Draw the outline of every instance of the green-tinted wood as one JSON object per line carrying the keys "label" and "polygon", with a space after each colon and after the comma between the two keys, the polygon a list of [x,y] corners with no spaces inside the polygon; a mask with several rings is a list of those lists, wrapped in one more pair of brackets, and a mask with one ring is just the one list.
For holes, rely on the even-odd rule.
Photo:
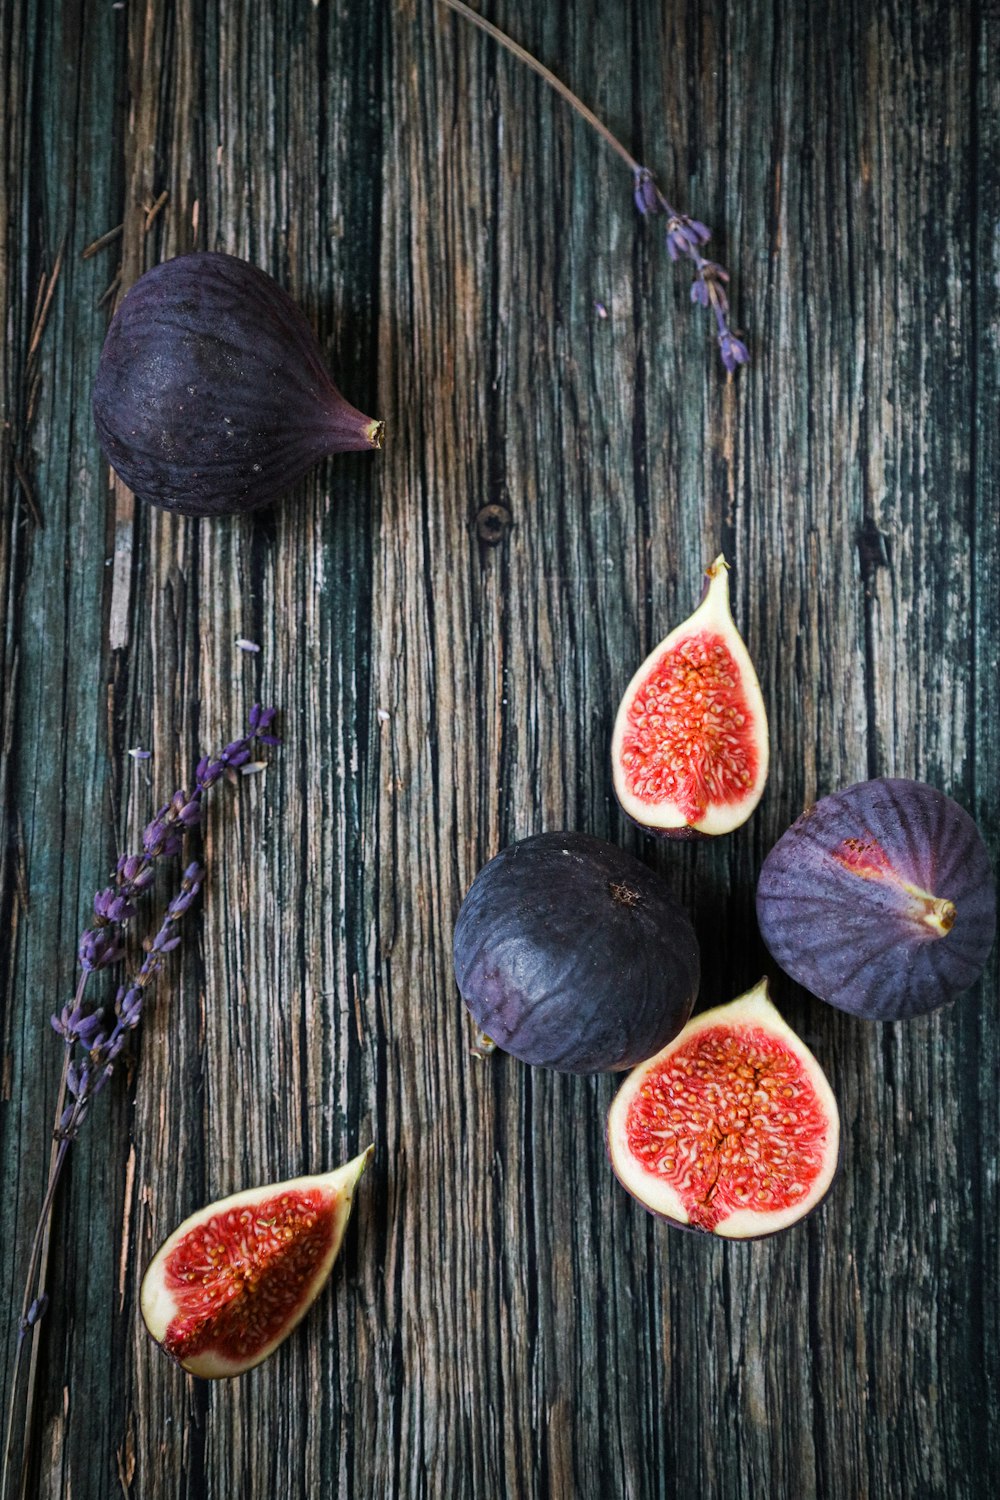
{"label": "green-tinted wood", "polygon": [[[505,841],[541,828],[578,827],[620,839],[656,863],[691,906],[704,941],[704,1002],[730,998],[769,966],[753,922],[753,884],[763,853],[809,799],[871,773],[925,776],[970,806],[998,851],[997,369],[999,118],[996,6],[645,4],[492,4],[487,11],[568,81],[715,235],[754,362],[729,386],[656,225],[636,223],[627,172],[546,87],[431,0],[385,5],[59,6],[12,4],[0,36],[6,139],[0,180],[3,446],[0,916],[3,922],[3,1288],[12,1326],[44,1174],[59,1057],[44,1020],[72,986],[73,946],[93,888],[201,752],[227,741],[257,696],[282,705],[286,742],[263,775],[216,789],[205,832],[209,890],[126,1071],[94,1108],[58,1210],[52,1307],[43,1324],[34,1482],[40,1496],[319,1495],[868,1497],[973,1495],[997,1461],[997,974],[951,1012],[880,1030],[832,1012],[778,976],[777,1002],[827,1067],[844,1109],[845,1170],[829,1202],[809,1223],[770,1243],[730,1247],[670,1233],[619,1192],[603,1159],[602,1126],[614,1079],[569,1079],[473,1059],[450,968],[450,926],[475,869]],[[195,246],[246,254],[278,277],[306,308],[344,393],[388,424],[385,454],[332,461],[271,516],[199,525],[152,513],[109,489],[87,412],[110,280]],[[169,1367],[136,1323],[137,1282],[155,1243],[198,1203],[247,1184],[331,1165],[374,1139],[377,1149],[331,1290],[274,1360],[241,1382],[206,1388]],[[605,757],[616,700],[644,652],[696,602],[702,566],[722,547],[732,562],[735,610],[761,674],[776,746],[771,785],[751,825],[717,846],[653,848],[614,808]],[[23,380],[36,288],[65,234],[68,246],[42,342],[39,415],[26,435]],[[29,459],[44,530],[30,522],[14,481],[13,454]],[[510,512],[496,546],[476,526],[485,505]],[[81,262],[83,247],[122,220],[122,239]],[[169,199],[147,234],[145,213],[165,189]]]}

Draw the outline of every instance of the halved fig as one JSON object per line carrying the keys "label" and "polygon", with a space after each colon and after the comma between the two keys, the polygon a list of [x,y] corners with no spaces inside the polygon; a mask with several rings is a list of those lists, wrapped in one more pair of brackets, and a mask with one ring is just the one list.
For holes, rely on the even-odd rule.
{"label": "halved fig", "polygon": [[351,1211],[355,1187],[374,1151],[372,1147],[335,1171],[247,1190],[214,1202],[186,1219],[164,1242],[146,1269],[140,1292],[141,1313],[152,1338],[188,1372],[209,1379],[236,1376],[254,1367],[270,1355],[300,1321],[326,1283],[339,1250]]}
{"label": "halved fig", "polygon": [[612,741],[613,788],[624,812],[636,823],[653,833],[682,838],[729,833],[747,820],[760,800],[768,774],[769,740],[764,704],[755,670],[733,620],[729,602],[728,567],[721,553],[707,570],[707,583],[700,607],[653,650],[631,680],[617,712]]}
{"label": "halved fig", "polygon": [[826,797],[802,814],[766,857],[757,887],[757,915],[763,939],[778,964],[792,977],[830,1004],[868,1020],[894,1020],[929,1012],[955,999],[980,976],[993,943],[996,923],[996,894],[989,854],[972,818],[951,798],[923,783],[896,777],[858,784]]}
{"label": "halved fig", "polygon": [[840,1150],[839,1112],[833,1092],[816,1058],[787,1025],[768,998],[766,978],[753,989],[732,1002],[696,1016],[664,1050],[632,1071],[614,1100],[608,1117],[607,1142],[612,1167],[623,1186],[649,1210],[674,1224],[732,1239],[758,1238],[789,1227],[814,1209],[826,1194],[838,1169]]}

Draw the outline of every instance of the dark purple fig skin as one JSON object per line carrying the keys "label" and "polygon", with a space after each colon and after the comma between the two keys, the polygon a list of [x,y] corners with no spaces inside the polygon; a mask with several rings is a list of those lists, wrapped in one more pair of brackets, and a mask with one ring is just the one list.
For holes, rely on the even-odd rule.
{"label": "dark purple fig skin", "polygon": [[480,871],[462,905],[454,933],[455,972],[461,994],[478,1027],[502,1049],[525,1063],[575,1073],[625,1070],[657,1052],[681,1030],[693,1008],[700,976],[699,949],[689,918],[658,875],[627,852],[592,836],[576,833],[546,833],[510,845]]}
{"label": "dark purple fig skin", "polygon": [[[995,936],[996,894],[990,859],[973,819],[954,801],[927,784],[903,779],[876,779],[828,796],[804,813],[781,838],[764,861],[757,890],[757,916],[763,938],[774,959],[791,977],[833,1006],[870,1020],[896,1020],[929,1012],[954,1000],[980,977]],[[956,916],[950,931],[941,934],[914,917],[913,899],[893,881],[862,878],[844,867],[831,853],[849,839],[876,839],[899,879],[955,905]]]}
{"label": "dark purple fig skin", "polygon": [[140,498],[168,510],[199,516],[251,511],[274,501],[327,454],[380,447],[382,427],[349,405],[332,384],[313,331],[301,311],[272,278],[238,257],[205,252],[175,258],[149,270],[125,296],[108,330],[93,391],[93,412],[102,447],[118,475]]}

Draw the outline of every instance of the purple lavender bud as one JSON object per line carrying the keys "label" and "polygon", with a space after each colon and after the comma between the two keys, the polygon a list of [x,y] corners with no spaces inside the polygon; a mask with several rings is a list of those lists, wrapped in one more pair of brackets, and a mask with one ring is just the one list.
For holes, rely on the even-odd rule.
{"label": "purple lavender bud", "polygon": [[44,1315],[49,1305],[49,1295],[43,1292],[40,1296],[33,1300],[27,1312],[24,1322],[24,1327],[31,1327],[38,1323]]}
{"label": "purple lavender bud", "polygon": [[50,1017],[50,1025],[55,1032],[66,1040],[69,1039],[67,1030],[66,1015],[66,1009],[60,1015],[52,1014]]}
{"label": "purple lavender bud", "polygon": [[199,888],[196,884],[191,889],[186,889],[176,895],[169,904],[168,911],[168,916],[173,919],[180,917],[187,911],[197,896]]}
{"label": "purple lavender bud", "polygon": [[693,303],[699,304],[703,307],[707,308],[709,304],[709,296],[707,284],[700,277],[693,282],[691,289],[691,299]]}
{"label": "purple lavender bud", "polygon": [[75,1062],[71,1061],[67,1069],[66,1078],[66,1087],[69,1094],[75,1097],[79,1095],[81,1086],[80,1070]]}
{"label": "purple lavender bud", "polygon": [[637,211],[643,216],[655,214],[661,211],[660,198],[651,173],[648,169],[641,168],[636,171],[634,181],[634,200]]}
{"label": "purple lavender bud", "polygon": [[143,992],[141,986],[133,984],[128,987],[119,989],[115,1004],[115,1011],[122,1023],[131,1027],[137,1023],[143,1002]]}
{"label": "purple lavender bud", "polygon": [[96,1096],[106,1085],[113,1073],[113,1067],[109,1062],[100,1073],[96,1077],[91,1090],[91,1095]]}
{"label": "purple lavender bud", "polygon": [[694,235],[698,244],[705,244],[711,239],[711,231],[704,224],[699,221],[687,218],[686,223]]}
{"label": "purple lavender bud", "polygon": [[89,1050],[99,1045],[98,1038],[103,1035],[102,1025],[103,1013],[99,1010],[81,1019],[74,1028],[76,1038],[85,1049]]}
{"label": "purple lavender bud", "polygon": [[182,806],[178,815],[181,822],[186,829],[196,826],[201,821],[201,806],[200,801],[190,800]]}
{"label": "purple lavender bud", "polygon": [[157,814],[146,827],[143,833],[143,845],[146,853],[154,855],[160,852],[160,848],[165,831],[165,825],[163,821],[163,814],[167,809],[163,809],[161,813]]}
{"label": "purple lavender bud", "polygon": [[76,1104],[70,1104],[65,1107],[60,1116],[56,1134],[65,1133],[73,1118],[76,1110]]}
{"label": "purple lavender bud", "polygon": [[118,892],[114,887],[106,887],[95,894],[93,905],[95,914],[99,920],[114,920],[108,917],[108,913],[112,903],[117,898]]}
{"label": "purple lavender bud", "polygon": [[719,335],[719,341],[721,356],[726,369],[730,374],[734,373],[737,367],[748,362],[749,354],[746,345],[727,328]]}
{"label": "purple lavender bud", "polygon": [[111,928],[86,929],[79,940],[78,956],[81,967],[87,972],[106,967],[120,959],[124,953],[124,946],[115,935]]}
{"label": "purple lavender bud", "polygon": [[260,704],[255,704],[250,715],[250,729],[252,734],[257,734],[262,730],[268,730],[276,717],[277,711],[275,707],[262,708]]}

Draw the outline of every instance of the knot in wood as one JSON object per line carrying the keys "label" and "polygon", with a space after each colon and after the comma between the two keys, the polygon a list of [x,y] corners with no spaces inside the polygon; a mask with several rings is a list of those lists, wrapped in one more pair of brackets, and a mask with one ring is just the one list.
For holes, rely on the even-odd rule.
{"label": "knot in wood", "polygon": [[510,511],[504,506],[498,503],[489,503],[481,508],[476,519],[476,528],[479,539],[488,545],[495,546],[501,542],[511,526],[512,518]]}

